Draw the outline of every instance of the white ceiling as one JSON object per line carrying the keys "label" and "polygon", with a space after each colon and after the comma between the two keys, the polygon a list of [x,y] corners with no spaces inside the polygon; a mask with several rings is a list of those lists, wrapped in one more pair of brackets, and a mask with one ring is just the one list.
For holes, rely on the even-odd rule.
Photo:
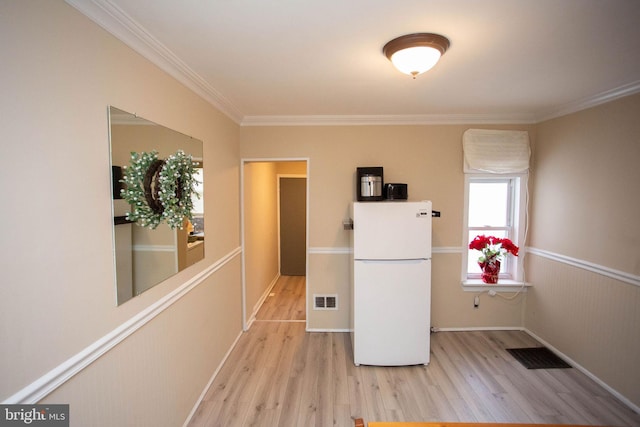
{"label": "white ceiling", "polygon": [[[237,122],[246,125],[259,124],[515,122],[536,122],[640,91],[640,0],[142,0],[66,0],[69,3],[210,101]],[[451,46],[438,64],[415,80],[395,70],[382,53],[383,44],[397,36],[417,32],[436,32],[449,38]]]}

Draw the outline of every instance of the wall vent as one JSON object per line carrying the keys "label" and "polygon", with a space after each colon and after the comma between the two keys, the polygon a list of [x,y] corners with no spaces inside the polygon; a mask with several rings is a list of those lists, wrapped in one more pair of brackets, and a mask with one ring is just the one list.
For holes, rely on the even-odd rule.
{"label": "wall vent", "polygon": [[337,294],[313,294],[314,302],[314,310],[338,310],[338,298]]}

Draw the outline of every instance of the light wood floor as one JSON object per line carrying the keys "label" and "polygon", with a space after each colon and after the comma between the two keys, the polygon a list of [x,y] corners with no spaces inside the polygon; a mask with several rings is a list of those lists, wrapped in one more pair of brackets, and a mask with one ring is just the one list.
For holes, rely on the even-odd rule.
{"label": "light wood floor", "polygon": [[640,417],[619,402],[606,391],[575,369],[526,370],[503,349],[538,345],[529,335],[516,331],[442,332],[432,334],[431,363],[427,366],[399,367],[353,366],[349,333],[305,333],[305,323],[257,320],[242,337],[211,386],[193,418],[189,426],[287,426],[353,426],[354,418],[362,418],[366,421],[446,421],[579,424],[617,426],[640,426]]}
{"label": "light wood floor", "polygon": [[306,318],[306,302],[305,304],[306,287],[305,276],[281,276],[274,286],[269,297],[267,297],[256,316],[256,320],[291,320],[304,321]]}

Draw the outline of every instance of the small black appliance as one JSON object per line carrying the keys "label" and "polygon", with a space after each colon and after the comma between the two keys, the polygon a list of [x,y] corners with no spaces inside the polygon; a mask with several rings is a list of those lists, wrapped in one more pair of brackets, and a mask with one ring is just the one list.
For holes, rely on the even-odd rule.
{"label": "small black appliance", "polygon": [[408,200],[408,188],[407,184],[403,183],[388,183],[384,185],[384,197],[388,200]]}

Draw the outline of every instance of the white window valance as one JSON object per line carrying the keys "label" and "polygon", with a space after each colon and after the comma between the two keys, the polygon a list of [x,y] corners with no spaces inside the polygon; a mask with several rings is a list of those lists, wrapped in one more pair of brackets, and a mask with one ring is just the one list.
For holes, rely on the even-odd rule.
{"label": "white window valance", "polygon": [[469,129],[463,135],[464,167],[464,173],[494,173],[498,174],[513,173],[521,173],[529,170],[530,150],[528,131]]}

